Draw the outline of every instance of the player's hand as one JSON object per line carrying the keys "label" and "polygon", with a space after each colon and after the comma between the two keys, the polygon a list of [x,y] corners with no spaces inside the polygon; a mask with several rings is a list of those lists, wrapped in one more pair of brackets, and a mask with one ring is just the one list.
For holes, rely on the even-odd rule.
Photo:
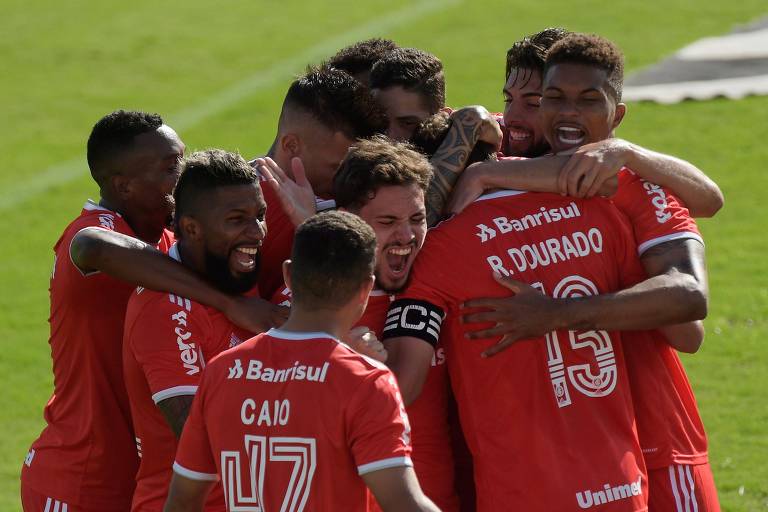
{"label": "player's hand", "polygon": [[451,116],[452,121],[463,126],[473,127],[473,134],[475,138],[473,145],[480,141],[490,144],[498,151],[501,146],[503,134],[500,126],[496,119],[482,106],[476,105],[462,108],[453,112]]}
{"label": "player's hand", "polygon": [[223,312],[234,324],[254,334],[265,332],[271,328],[281,326],[286,320],[290,311],[288,307],[276,305],[259,297],[255,297],[235,296],[227,305]]}
{"label": "player's hand", "polygon": [[466,168],[457,181],[452,191],[445,211],[449,214],[458,214],[473,202],[485,192],[485,186],[483,178],[483,170],[489,165],[488,161],[473,164]]}
{"label": "player's hand", "polygon": [[463,310],[481,308],[486,311],[466,313],[462,316],[462,323],[495,322],[493,327],[467,332],[466,336],[471,339],[479,339],[499,336],[503,336],[499,342],[482,353],[482,357],[490,357],[504,350],[518,340],[542,336],[556,328],[556,320],[559,309],[559,302],[547,296],[531,286],[496,273],[494,277],[501,284],[513,292],[514,296],[503,298],[483,298],[470,300],[461,305]]}
{"label": "player's hand", "polygon": [[343,341],[354,350],[359,353],[383,363],[386,362],[388,354],[382,343],[378,339],[375,333],[365,326],[359,326],[352,329]]}
{"label": "player's hand", "polygon": [[569,160],[560,172],[558,186],[560,193],[575,197],[591,197],[598,195],[611,196],[617,184],[606,183],[617,175],[620,170],[626,165],[633,150],[630,143],[621,139],[612,138],[598,142],[584,145],[573,151]]}
{"label": "player's hand", "polygon": [[260,173],[264,181],[275,190],[287,215],[294,225],[297,226],[316,213],[316,204],[315,195],[311,185],[306,177],[304,166],[300,158],[294,157],[291,161],[291,169],[295,182],[269,157],[255,159],[252,164]]}

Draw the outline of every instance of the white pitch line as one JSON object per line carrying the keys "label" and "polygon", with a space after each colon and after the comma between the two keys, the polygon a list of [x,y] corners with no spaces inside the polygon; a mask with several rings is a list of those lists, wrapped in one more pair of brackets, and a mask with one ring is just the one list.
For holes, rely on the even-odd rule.
{"label": "white pitch line", "polygon": [[[164,116],[175,130],[182,132],[229,108],[258,91],[288,79],[308,64],[330,56],[342,47],[355,41],[378,35],[386,31],[412,22],[428,14],[459,4],[462,0],[424,0],[383,16],[371,22],[324,41],[288,59],[281,61],[266,69],[254,73],[231,86],[209,97],[205,101],[169,116]],[[65,184],[85,174],[87,167],[84,155],[52,166],[42,171],[23,183],[7,187],[0,196],[0,210],[10,209],[39,194],[55,186]]]}

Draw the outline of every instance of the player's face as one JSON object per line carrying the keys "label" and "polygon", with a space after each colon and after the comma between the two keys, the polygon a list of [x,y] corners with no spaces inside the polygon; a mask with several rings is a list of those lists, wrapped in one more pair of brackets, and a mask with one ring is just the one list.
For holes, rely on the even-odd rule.
{"label": "player's face", "polygon": [[266,205],[258,183],[249,185],[238,185],[219,187],[209,194],[205,211],[198,219],[201,225],[204,251],[206,276],[219,288],[230,293],[242,293],[252,288],[258,279],[261,246],[266,233],[265,221]]}
{"label": "player's face", "polygon": [[374,197],[356,213],[373,227],[377,240],[377,254],[375,275],[377,288],[392,293],[399,291],[406,285],[413,262],[424,241],[427,229],[424,193],[415,183],[410,185],[386,186],[379,188]]}
{"label": "player's face", "polygon": [[144,133],[134,138],[134,145],[119,162],[119,172],[129,178],[129,196],[126,202],[128,211],[142,216],[145,220],[154,221],[159,228],[167,226],[173,213],[174,201],[172,193],[179,177],[179,164],[186,147],[172,128],[163,125],[155,131]]}
{"label": "player's face", "polygon": [[387,135],[392,139],[404,141],[410,139],[420,123],[436,112],[431,112],[424,104],[421,97],[418,93],[405,90],[402,86],[396,85],[382,89],[373,89],[373,93],[376,99],[386,112],[389,120]]}
{"label": "player's face", "polygon": [[625,105],[616,102],[611,93],[607,78],[607,72],[597,67],[582,64],[562,63],[550,67],[544,78],[541,114],[545,135],[555,153],[590,143],[600,141],[610,137],[615,127],[620,123],[625,111]]}
{"label": "player's face", "polygon": [[333,178],[341,162],[346,155],[353,141],[341,132],[335,132],[316,124],[311,133],[307,132],[302,138],[300,157],[304,166],[307,177],[316,195],[323,198],[332,198],[332,186]]}
{"label": "player's face", "polygon": [[539,114],[542,82],[540,71],[523,68],[513,68],[503,90],[505,106],[504,113],[505,128],[507,132],[506,151],[507,156],[537,157],[546,153],[550,149],[544,136]]}

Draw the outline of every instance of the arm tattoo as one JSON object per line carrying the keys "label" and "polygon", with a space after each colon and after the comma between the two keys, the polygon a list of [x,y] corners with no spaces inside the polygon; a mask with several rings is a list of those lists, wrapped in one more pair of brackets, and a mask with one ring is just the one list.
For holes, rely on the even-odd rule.
{"label": "arm tattoo", "polygon": [[467,160],[479,137],[481,126],[476,113],[472,111],[459,112],[455,117],[446,137],[430,161],[434,169],[434,175],[426,194],[427,224],[432,227],[440,220],[452,189],[466,165]]}
{"label": "arm tattoo", "polygon": [[157,407],[159,408],[177,439],[180,438],[185,423],[190,411],[194,395],[182,395],[165,399],[157,403]]}

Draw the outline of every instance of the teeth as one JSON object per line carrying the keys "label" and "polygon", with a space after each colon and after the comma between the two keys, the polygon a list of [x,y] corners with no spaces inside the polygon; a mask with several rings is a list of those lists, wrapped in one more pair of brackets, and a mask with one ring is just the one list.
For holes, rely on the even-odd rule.
{"label": "teeth", "polygon": [[254,255],[258,253],[258,248],[248,247],[240,247],[236,249],[237,251],[245,253],[245,254]]}
{"label": "teeth", "polygon": [[403,256],[410,254],[412,250],[411,247],[404,247],[400,248],[390,248],[387,252],[394,255]]}
{"label": "teeth", "polygon": [[524,140],[530,138],[530,133],[525,131],[511,130],[509,132],[509,136],[512,140],[519,141]]}
{"label": "teeth", "polygon": [[579,128],[570,127],[566,126],[562,126],[558,128],[560,130],[570,132],[580,132],[583,131]]}

